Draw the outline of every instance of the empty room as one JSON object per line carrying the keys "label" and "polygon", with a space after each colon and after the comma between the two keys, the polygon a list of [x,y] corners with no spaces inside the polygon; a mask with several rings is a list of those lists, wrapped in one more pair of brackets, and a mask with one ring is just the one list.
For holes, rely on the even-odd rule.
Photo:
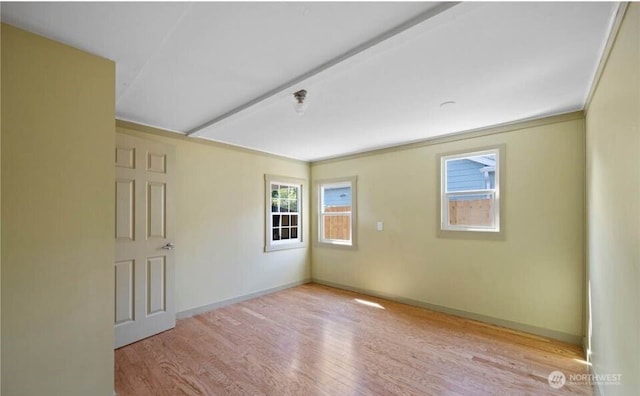
{"label": "empty room", "polygon": [[0,392],[2,396],[311,395],[580,395],[637,396],[640,386],[640,4],[630,2],[1,2],[0,103]]}

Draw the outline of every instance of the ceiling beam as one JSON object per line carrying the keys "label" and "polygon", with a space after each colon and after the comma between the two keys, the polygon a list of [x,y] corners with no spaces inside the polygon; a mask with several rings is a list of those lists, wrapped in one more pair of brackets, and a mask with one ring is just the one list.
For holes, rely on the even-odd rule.
{"label": "ceiling beam", "polygon": [[281,92],[294,86],[346,60],[355,56],[372,47],[438,15],[460,3],[461,2],[446,2],[441,3],[430,9],[421,13],[405,22],[355,47],[332,59],[306,72],[251,100],[192,129],[187,132],[187,136],[197,137],[204,130],[249,108],[274,96]]}

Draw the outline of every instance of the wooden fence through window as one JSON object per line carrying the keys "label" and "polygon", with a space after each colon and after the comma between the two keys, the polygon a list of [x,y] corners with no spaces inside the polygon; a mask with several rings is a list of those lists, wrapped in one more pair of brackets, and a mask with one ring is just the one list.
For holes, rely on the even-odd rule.
{"label": "wooden fence through window", "polygon": [[[350,219],[351,216],[345,215],[338,215],[334,216],[324,216],[324,239],[343,240],[349,240],[351,228]],[[325,213],[338,212],[351,212],[351,206],[336,206],[334,207],[329,207],[325,209]]]}
{"label": "wooden fence through window", "polygon": [[449,201],[449,223],[452,225],[470,225],[489,226],[493,225],[492,212],[492,200],[488,199],[480,199],[478,200],[467,200]]}

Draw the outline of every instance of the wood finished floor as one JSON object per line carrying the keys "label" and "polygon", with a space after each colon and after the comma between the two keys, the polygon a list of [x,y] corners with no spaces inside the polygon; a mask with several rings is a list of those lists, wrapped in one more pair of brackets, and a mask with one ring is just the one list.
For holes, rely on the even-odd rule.
{"label": "wood finished floor", "polygon": [[[178,321],[176,328],[115,351],[115,386],[118,396],[137,395],[397,395],[510,395],[514,394],[593,395],[591,387],[567,384],[558,391],[550,387],[546,379],[551,371],[560,370],[567,375],[588,373],[587,366],[583,364],[580,348],[548,339],[406,305],[314,284],[307,284]],[[365,302],[378,303],[382,308],[371,306]]]}

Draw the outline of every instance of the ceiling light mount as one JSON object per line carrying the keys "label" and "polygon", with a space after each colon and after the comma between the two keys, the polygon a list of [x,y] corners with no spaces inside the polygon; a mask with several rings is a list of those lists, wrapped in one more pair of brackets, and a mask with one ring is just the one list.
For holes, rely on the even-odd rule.
{"label": "ceiling light mount", "polygon": [[441,108],[451,106],[456,104],[457,102],[452,100],[448,100],[443,102],[439,105]]}
{"label": "ceiling light mount", "polygon": [[298,103],[303,103],[305,98],[306,98],[307,91],[303,89],[299,91],[298,91],[293,94]]}
{"label": "ceiling light mount", "polygon": [[300,116],[304,114],[308,105],[308,104],[304,102],[306,98],[307,92],[307,91],[303,89],[293,93],[294,99],[295,97],[296,102],[294,105],[294,109]]}

